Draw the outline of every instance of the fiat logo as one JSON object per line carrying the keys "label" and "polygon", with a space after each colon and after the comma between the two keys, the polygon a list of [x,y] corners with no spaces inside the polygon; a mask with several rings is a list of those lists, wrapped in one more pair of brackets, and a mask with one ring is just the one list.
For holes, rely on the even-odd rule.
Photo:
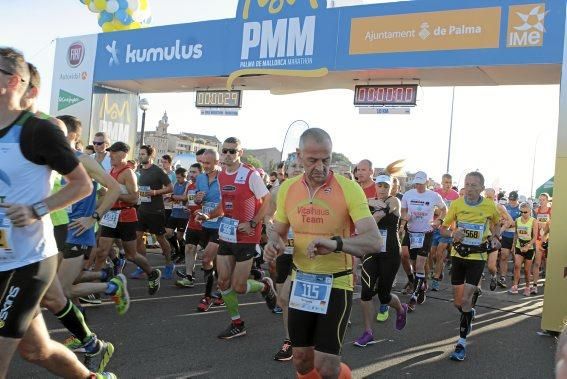
{"label": "fiat logo", "polygon": [[69,66],[73,68],[78,67],[82,62],[84,57],[85,49],[83,43],[78,41],[70,45],[68,50],[67,57],[67,61]]}

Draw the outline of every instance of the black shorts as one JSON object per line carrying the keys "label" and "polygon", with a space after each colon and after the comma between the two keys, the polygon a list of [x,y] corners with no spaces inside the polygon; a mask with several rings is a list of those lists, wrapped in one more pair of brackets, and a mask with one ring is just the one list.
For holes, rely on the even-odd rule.
{"label": "black shorts", "polygon": [[482,276],[486,262],[483,260],[478,260],[464,259],[456,256],[452,256],[452,260],[451,281],[452,285],[462,285],[465,283],[475,286],[477,286]]}
{"label": "black shorts", "polygon": [[205,228],[204,226],[203,230],[207,239],[207,244],[210,243],[220,244],[219,243],[218,229],[209,228]]}
{"label": "black shorts", "polygon": [[416,260],[418,255],[424,257],[428,257],[431,248],[433,237],[433,232],[426,232],[424,238],[423,247],[419,248],[410,249],[410,240],[409,236],[410,232],[406,231],[403,238],[402,242],[402,246],[407,246],[409,250],[410,260]]}
{"label": "black shorts", "polygon": [[188,219],[181,218],[169,217],[166,224],[166,228],[171,229],[175,231],[184,232],[187,227],[188,221]]}
{"label": "black shorts", "polygon": [[234,243],[226,242],[221,240],[219,243],[218,255],[230,256],[234,256],[237,262],[244,262],[254,258],[258,253],[259,245],[252,243]]}
{"label": "black shorts", "polygon": [[135,221],[131,222],[118,222],[116,228],[110,228],[105,226],[101,226],[100,230],[100,238],[106,238],[119,239],[125,242],[133,241],[137,239],[137,234],[136,234],[138,223]]}
{"label": "black shorts", "polygon": [[11,338],[22,338],[26,332],[32,320],[39,312],[39,304],[56,274],[58,262],[58,257],[56,255],[42,261],[31,264],[12,270],[0,272],[0,337]]}
{"label": "black shorts", "polygon": [[326,315],[299,310],[289,307],[288,322],[289,334],[293,347],[309,347],[314,346],[315,350],[325,353],[336,355],[340,355],[345,334],[352,306],[352,298],[353,292],[348,290],[332,288],[329,303]]}
{"label": "black shorts", "polygon": [[165,235],[165,220],[166,220],[164,211],[156,212],[146,212],[138,208],[138,222],[137,231],[142,232],[148,232],[157,236]]}
{"label": "black shorts", "polygon": [[513,246],[513,237],[506,237],[502,236],[501,241],[501,248],[511,250]]}
{"label": "black shorts", "polygon": [[58,251],[60,252],[64,252],[66,243],[67,236],[68,224],[61,224],[63,225],[54,226],[54,235],[56,242]]}
{"label": "black shorts", "polygon": [[165,219],[167,220],[171,217],[172,211],[172,209],[164,209],[164,211]]}
{"label": "black shorts", "polygon": [[186,245],[200,246],[204,249],[207,244],[208,244],[208,240],[207,235],[203,229],[199,230],[191,229],[187,228],[185,235],[185,241]]}
{"label": "black shorts", "polygon": [[521,252],[519,248],[517,246],[515,249],[515,254],[524,257],[524,259],[528,260],[532,260],[534,257],[535,253],[535,249],[531,249],[526,252]]}
{"label": "black shorts", "polygon": [[92,246],[80,245],[76,244],[66,243],[63,252],[63,259],[69,259],[79,257],[85,257],[86,260],[89,257],[93,247]]}
{"label": "black shorts", "polygon": [[293,265],[293,254],[280,254],[276,259],[276,284],[283,284],[291,272]]}

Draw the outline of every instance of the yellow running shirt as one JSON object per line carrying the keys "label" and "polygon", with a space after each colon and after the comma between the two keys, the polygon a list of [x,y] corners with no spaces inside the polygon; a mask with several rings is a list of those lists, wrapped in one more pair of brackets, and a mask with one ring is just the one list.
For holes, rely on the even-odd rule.
{"label": "yellow running shirt", "polygon": [[[536,222],[535,218],[531,217],[524,223],[520,217],[515,220],[517,234],[516,247],[519,248],[521,247],[520,241],[521,239],[524,243],[532,240],[532,236],[534,224]],[[533,243],[529,248],[534,249]]]}
{"label": "yellow running shirt", "polygon": [[[490,229],[491,222],[495,224],[500,221],[500,215],[495,203],[492,199],[483,198],[479,204],[472,206],[466,204],[464,198],[459,198],[451,203],[447,214],[442,225],[448,228],[455,222],[458,228],[462,228],[465,232],[465,237],[462,243],[464,244],[477,246],[485,242],[491,234]],[[456,256],[460,258],[471,260],[486,260],[486,255],[479,253],[473,253],[464,258],[453,248],[450,256]]]}
{"label": "yellow running shirt", "polygon": [[[290,225],[294,233],[294,246],[293,261],[297,269],[307,273],[324,274],[332,274],[352,269],[353,256],[343,253],[333,253],[311,259],[307,258],[307,245],[316,238],[329,238],[333,236],[351,237],[354,233],[354,223],[367,217],[371,217],[366,197],[362,189],[357,183],[342,176],[336,176],[331,172],[329,179],[311,197],[303,175],[285,180],[280,186],[277,197],[277,209],[274,219],[278,222]],[[345,275],[333,279],[333,288],[353,290],[353,275]]]}

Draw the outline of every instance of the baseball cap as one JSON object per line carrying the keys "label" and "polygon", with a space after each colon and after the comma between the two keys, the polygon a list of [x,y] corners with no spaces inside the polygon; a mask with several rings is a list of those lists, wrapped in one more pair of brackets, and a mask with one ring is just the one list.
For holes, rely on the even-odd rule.
{"label": "baseball cap", "polygon": [[382,175],[378,175],[375,180],[375,183],[385,183],[389,185],[390,187],[392,184],[392,178],[388,175],[384,175],[384,174]]}
{"label": "baseball cap", "polygon": [[114,142],[110,147],[106,149],[106,151],[115,152],[121,151],[122,152],[128,153],[130,149],[129,145],[123,142]]}
{"label": "baseball cap", "polygon": [[414,180],[413,178],[412,184],[426,184],[428,180],[427,174],[426,173],[422,171],[418,171],[415,175]]}
{"label": "baseball cap", "polygon": [[509,194],[508,199],[511,200],[518,200],[518,192],[516,191],[511,191]]}

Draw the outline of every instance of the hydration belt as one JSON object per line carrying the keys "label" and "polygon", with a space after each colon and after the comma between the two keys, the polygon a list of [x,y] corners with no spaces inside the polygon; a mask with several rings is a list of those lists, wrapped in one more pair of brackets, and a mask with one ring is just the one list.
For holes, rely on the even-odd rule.
{"label": "hydration belt", "polygon": [[[353,272],[352,268],[347,270],[342,271],[335,273],[332,274],[332,275],[334,279],[340,277],[348,275],[351,275]],[[296,270],[298,270],[296,265],[294,264],[292,264],[292,270],[298,271]]]}
{"label": "hydration belt", "polygon": [[453,246],[457,252],[461,257],[467,257],[468,255],[477,253],[478,254],[492,251],[492,245],[489,241],[485,241],[485,242],[477,246],[473,245],[468,245],[458,242],[454,242]]}

